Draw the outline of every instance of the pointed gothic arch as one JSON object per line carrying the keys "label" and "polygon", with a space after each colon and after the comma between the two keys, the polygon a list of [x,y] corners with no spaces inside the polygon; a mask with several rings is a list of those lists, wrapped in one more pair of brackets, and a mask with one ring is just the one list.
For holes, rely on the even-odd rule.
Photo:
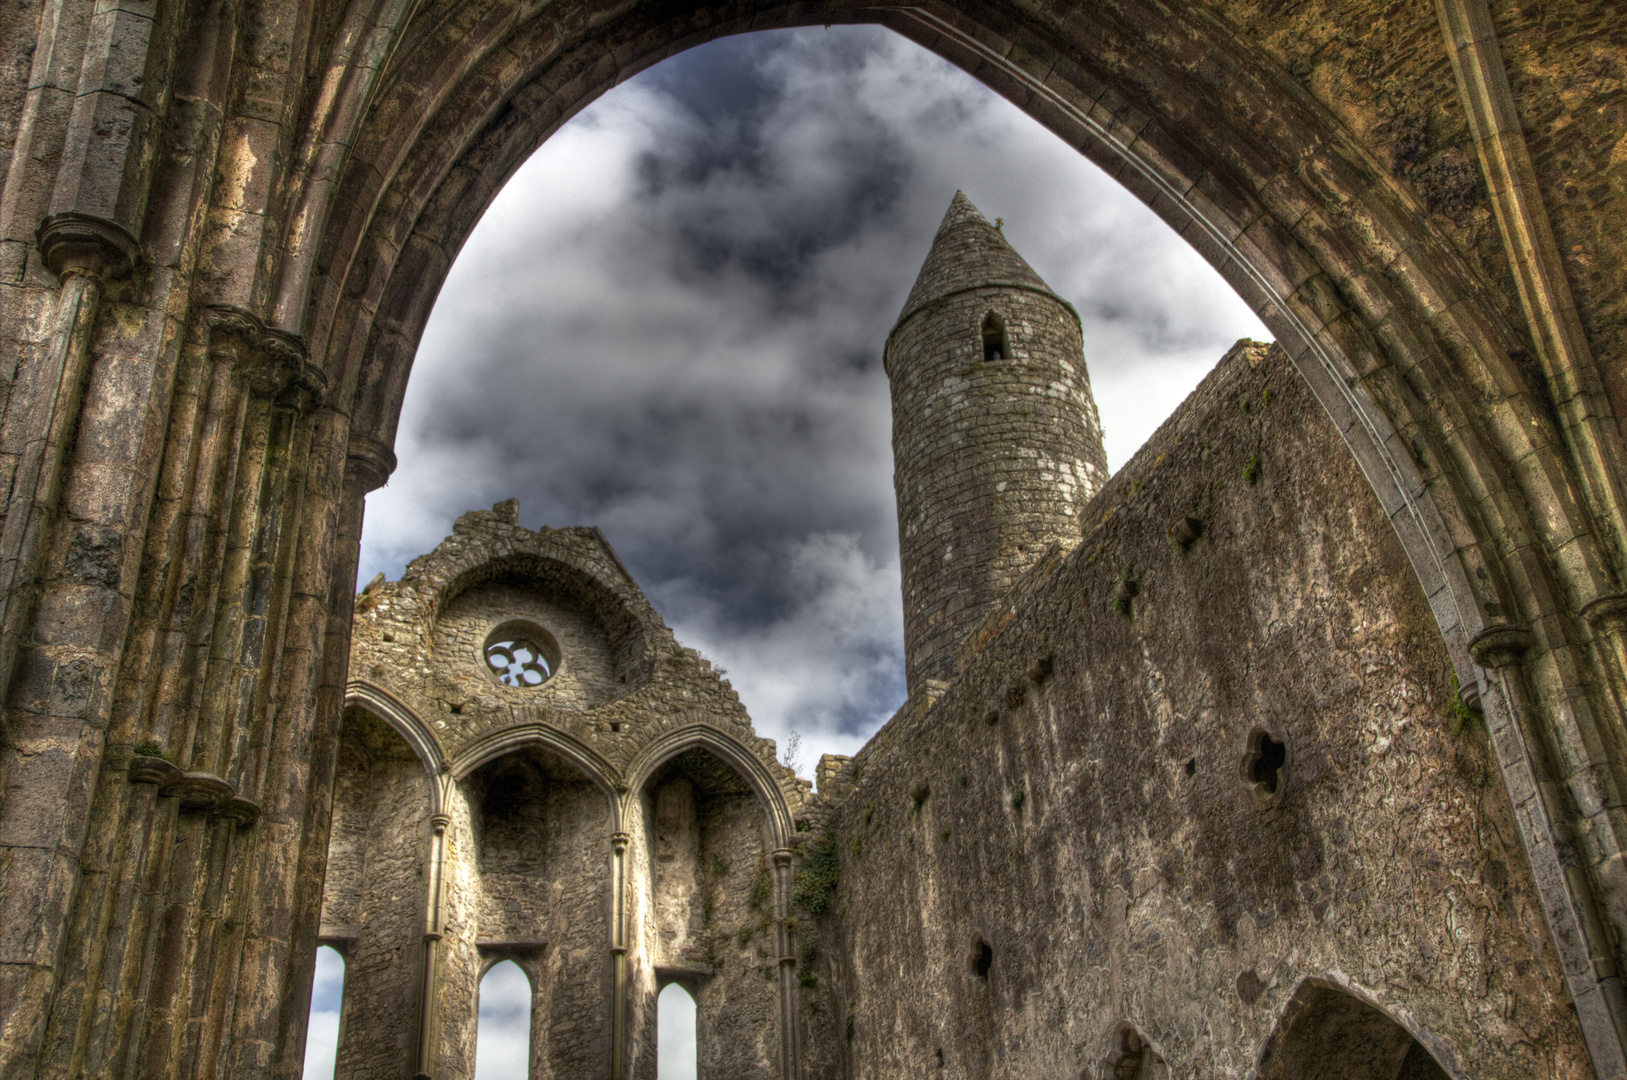
{"label": "pointed gothic arch", "polygon": [[619,830],[621,821],[619,788],[616,768],[596,751],[564,731],[545,724],[528,724],[500,729],[474,740],[460,748],[449,763],[447,771],[453,779],[461,781],[482,766],[527,747],[535,746],[556,755],[579,770],[605,797],[612,832]]}
{"label": "pointed gothic arch", "polygon": [[644,746],[627,769],[626,799],[635,798],[658,768],[686,751],[698,748],[708,751],[736,771],[753,790],[764,810],[771,848],[785,848],[796,830],[789,807],[778,784],[761,760],[717,728],[701,723],[667,732]]}
{"label": "pointed gothic arch", "polygon": [[[1427,52],[1419,81],[1457,77],[1518,284],[1467,264],[1377,160],[1371,135],[1342,122],[1266,43],[1236,30],[1222,6],[1183,0],[1015,6],[972,0],[861,8],[751,0],[737,5],[432,0],[410,5],[355,3],[159,6],[116,34],[100,33],[129,14],[78,2],[21,8],[15,44],[55,81],[12,80],[11,115],[30,145],[13,155],[6,184],[13,272],[5,322],[35,364],[10,407],[30,452],[11,502],[0,669],[13,692],[24,647],[116,675],[117,687],[68,702],[85,739],[15,729],[5,766],[38,754],[6,804],[8,830],[43,805],[70,837],[109,827],[128,860],[98,880],[32,837],[0,881],[8,918],[95,960],[85,985],[125,986],[154,967],[150,941],[88,939],[125,868],[172,844],[170,826],[130,812],[124,787],[80,782],[117,760],[146,718],[108,703],[155,700],[165,651],[138,647],[176,612],[174,584],[214,559],[175,515],[193,496],[200,536],[246,521],[274,556],[252,577],[277,597],[265,623],[239,620],[250,586],[232,579],[220,591],[222,663],[262,628],[275,685],[239,679],[216,719],[260,725],[265,770],[233,798],[265,801],[262,825],[238,846],[260,894],[242,898],[242,979],[225,951],[212,990],[241,999],[225,1021],[202,1021],[231,1074],[261,1075],[273,1045],[283,1072],[299,1031],[283,1006],[302,997],[293,967],[315,947],[304,868],[319,865],[327,790],[363,495],[388,476],[397,413],[429,302],[479,213],[525,155],[592,96],[660,58],[720,34],[798,24],[875,20],[962,65],[1121,177],[1257,305],[1340,430],[1394,523],[1469,697],[1479,694],[1569,991],[1601,1075],[1621,1075],[1627,1020],[1612,955],[1627,916],[1621,781],[1619,709],[1595,690],[1623,683],[1623,525],[1618,434],[1551,234],[1485,3],[1440,0],[1438,52],[1428,52],[1429,14],[1408,25]],[[7,1057],[22,1069],[109,1047],[50,958],[18,957],[28,985],[7,1006]],[[166,1035],[199,1021],[181,993],[143,1006],[157,1072],[185,1052]],[[243,440],[201,445],[202,386],[250,419]],[[236,447],[270,436],[277,452],[211,487]],[[88,538],[91,573],[46,577],[68,546]],[[142,333],[98,334],[104,276],[124,326]],[[34,613],[70,598],[84,617],[51,625]],[[1358,46],[1328,48],[1335,78],[1353,71]],[[137,69],[152,77],[139,95],[106,80]],[[1542,354],[1529,383],[1512,353],[1533,346]],[[205,915],[180,916],[177,934],[202,936]],[[1564,419],[1546,418],[1545,394],[1563,392]],[[127,289],[119,280],[140,260],[154,271]],[[197,120],[185,154],[169,136]],[[116,1025],[134,1025],[135,1005],[119,1001]],[[1530,327],[1512,326],[1518,288]]]}
{"label": "pointed gothic arch", "polygon": [[1370,995],[1345,981],[1312,977],[1301,981],[1284,1009],[1271,1036],[1261,1048],[1254,1073],[1255,1080],[1296,1080],[1301,1077],[1319,1080],[1465,1080],[1453,1049],[1402,1014],[1381,1005]]}
{"label": "pointed gothic arch", "polygon": [[347,684],[345,703],[347,707],[361,707],[382,720],[400,735],[422,763],[430,780],[432,814],[441,815],[444,798],[442,778],[447,769],[444,751],[433,731],[411,708],[387,691],[365,680],[357,679]]}
{"label": "pointed gothic arch", "polygon": [[[363,111],[339,95],[322,117],[343,118],[350,153],[333,184],[310,188],[294,218],[314,224],[284,266],[276,304],[303,333],[350,409],[353,436],[362,446],[390,446],[417,343],[442,280],[487,204],[524,159],[582,106],[618,82],[688,46],[728,34],[786,26],[865,22],[883,25],[973,73],[1116,177],[1207,259],[1269,326],[1335,425],[1389,518],[1431,609],[1467,700],[1483,702],[1513,803],[1534,808],[1521,816],[1523,845],[1538,880],[1567,883],[1545,891],[1542,904],[1595,1050],[1621,1061],[1627,1001],[1590,964],[1587,926],[1619,909],[1627,881],[1611,871],[1627,846],[1627,824],[1614,818],[1589,832],[1588,881],[1567,877],[1557,860],[1554,822],[1611,802],[1605,790],[1624,781],[1606,752],[1614,721],[1598,713],[1586,687],[1608,676],[1575,668],[1571,660],[1622,607],[1612,553],[1598,538],[1625,532],[1610,465],[1568,449],[1554,427],[1525,422],[1543,411],[1515,360],[1527,332],[1482,297],[1496,291],[1437,234],[1417,201],[1380,170],[1360,140],[1271,56],[1233,34],[1202,5],[1142,3],[1016,11],[970,0],[850,9],[833,0],[795,7],[770,0],[733,9],[629,7],[596,22],[589,0],[565,0],[521,17],[512,0],[430,0],[416,11]],[[1515,665],[1541,665],[1541,679],[1568,688],[1565,704],[1548,705],[1524,693]],[[1531,780],[1548,756],[1562,775],[1550,799]],[[1520,558],[1504,540],[1528,536],[1552,558]]]}

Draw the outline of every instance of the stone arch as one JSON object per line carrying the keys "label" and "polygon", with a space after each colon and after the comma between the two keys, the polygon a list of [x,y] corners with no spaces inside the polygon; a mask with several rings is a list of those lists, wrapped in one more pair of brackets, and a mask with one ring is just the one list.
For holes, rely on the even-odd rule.
{"label": "stone arch", "polygon": [[[719,9],[692,0],[664,6],[568,0],[531,10],[512,0],[426,0],[398,30],[385,68],[326,99],[306,126],[349,152],[333,180],[298,189],[286,217],[300,226],[274,291],[278,324],[304,333],[360,445],[391,445],[413,357],[435,295],[468,233],[509,174],[568,118],[603,91],[674,52],[722,35],[787,26],[863,22],[882,24],[968,70],[1109,171],[1184,237],[1256,308],[1327,411],[1386,511],[1433,612],[1466,697],[1483,699],[1512,800],[1524,808],[1522,839],[1537,879],[1558,883],[1541,898],[1592,1048],[1619,1063],[1625,1001],[1593,974],[1612,947],[1602,922],[1627,923],[1627,818],[1608,808],[1584,831],[1589,880],[1566,874],[1554,854],[1559,822],[1617,804],[1608,792],[1627,783],[1616,749],[1624,735],[1590,688],[1625,676],[1614,654],[1594,654],[1588,619],[1616,619],[1622,566],[1610,538],[1625,532],[1611,468],[1584,447],[1571,454],[1512,356],[1530,345],[1500,282],[1487,281],[1446,243],[1413,195],[1381,169],[1361,140],[1271,55],[1234,34],[1206,5],[1187,0],[1016,9],[975,0],[850,8],[831,0],[799,5],[759,0]],[[1539,698],[1519,685],[1522,662],[1546,684]],[[1557,774],[1549,797],[1530,777]]]}
{"label": "stone arch", "polygon": [[1345,981],[1312,977],[1301,980],[1259,1055],[1253,1076],[1259,1080],[1465,1080],[1452,1047],[1411,1020],[1405,1013],[1384,1008],[1373,997]]}
{"label": "stone arch", "polygon": [[794,825],[790,809],[783,792],[763,762],[741,744],[712,726],[699,724],[667,732],[644,747],[628,768],[625,799],[634,799],[658,768],[682,753],[697,748],[706,750],[733,768],[751,787],[763,806],[769,829],[768,837],[772,848],[785,848],[794,833]]}
{"label": "stone arch", "polygon": [[1170,1070],[1166,1060],[1161,1052],[1135,1023],[1124,1021],[1115,1025],[1109,1036],[1109,1044],[1102,1070],[1103,1080],[1169,1080]]}
{"label": "stone arch", "polygon": [[[1516,339],[1495,317],[1460,302],[1473,292],[1466,267],[1433,236],[1418,209],[1354,150],[1335,118],[1322,112],[1285,73],[1242,50],[1192,10],[1161,24],[1159,35],[1134,33],[1136,11],[1074,17],[1067,32],[1036,19],[1014,24],[969,3],[872,10],[873,19],[973,72],[1113,173],[1204,255],[1271,326],[1341,430],[1392,519],[1468,684],[1467,642],[1510,607],[1493,580],[1466,573],[1458,556],[1476,540],[1447,522],[1473,522],[1491,508],[1463,504],[1440,469],[1451,460],[1472,488],[1499,490],[1511,479],[1497,462],[1551,450],[1522,433],[1501,453],[1477,440],[1511,433],[1481,425],[1465,406],[1446,429],[1429,415],[1428,401],[1459,405],[1461,378],[1508,394],[1501,420],[1513,419],[1528,394],[1507,354]],[[764,4],[696,35],[689,19],[635,9],[593,35],[563,29],[577,5],[521,21],[503,16],[504,0],[488,0],[482,32],[441,42],[426,10],[423,34],[404,42],[398,62],[420,57],[430,81],[399,78],[381,91],[389,130],[360,130],[341,202],[356,209],[329,227],[334,298],[313,310],[312,343],[326,352],[330,381],[354,387],[358,431],[390,443],[412,355],[439,283],[482,210],[516,166],[571,114],[610,86],[690,43],[746,29],[856,21],[849,11]],[[1051,61],[1036,68],[1011,59],[1009,41],[1021,31],[1044,42]],[[1359,224],[1331,220],[1318,208],[1341,202],[1364,206],[1372,220]],[[1130,70],[1159,72],[1151,100],[1130,95]],[[1237,115],[1280,117],[1280,134],[1241,125]],[[1110,40],[1125,70],[1092,51]],[[1308,174],[1296,162],[1312,147],[1319,157]],[[1429,470],[1420,472],[1414,448],[1428,445]],[[1546,494],[1567,503],[1558,486],[1541,479]]]}
{"label": "stone arch", "polygon": [[482,766],[529,746],[540,746],[575,766],[606,797],[610,831],[619,831],[621,818],[616,768],[596,751],[567,733],[544,724],[528,724],[500,729],[483,736],[460,748],[449,763],[447,771],[454,780],[461,781]]}
{"label": "stone arch", "polygon": [[[446,623],[458,623],[457,614],[465,598],[478,603],[483,588],[507,591],[524,606],[530,599],[552,609],[555,617],[578,625],[579,643],[587,643],[591,652],[604,651],[602,675],[588,682],[600,696],[621,697],[646,682],[654,670],[654,637],[660,634],[660,619],[597,530],[555,530],[533,546],[537,534],[525,534],[516,542],[481,543],[456,550],[431,574],[421,575],[428,611],[427,625],[433,649],[442,650]],[[567,662],[574,669],[580,656]]]}
{"label": "stone arch", "polygon": [[346,687],[345,706],[363,708],[386,723],[401,736],[423,765],[430,779],[432,815],[443,814],[444,793],[442,789],[442,777],[447,769],[444,751],[431,728],[408,706],[383,689],[365,680],[352,680]]}
{"label": "stone arch", "polygon": [[697,1066],[702,1074],[790,1080],[799,1074],[797,1026],[800,995],[785,958],[796,955],[789,919],[791,852],[785,848],[789,818],[784,798],[761,759],[710,725],[698,725],[669,732],[646,747],[629,769],[624,808],[631,872],[629,957],[634,1006],[629,1032],[632,1045],[646,1046],[658,1020],[660,991],[669,983],[680,983],[696,1005]]}
{"label": "stone arch", "polygon": [[400,1035],[411,1031],[421,1012],[421,988],[416,979],[433,947],[424,933],[434,910],[434,896],[425,890],[425,869],[436,862],[444,804],[437,743],[411,711],[376,687],[348,688],[338,744],[317,940],[336,949],[345,959],[344,1019],[336,1049],[338,1075],[346,1076],[374,1061],[405,1071],[415,1066],[412,1045]]}
{"label": "stone arch", "polygon": [[495,733],[455,757],[450,768],[445,878],[461,883],[444,896],[446,930],[438,980],[442,990],[435,1001],[436,1062],[457,1077],[456,1062],[469,1060],[479,1037],[478,1005],[480,984],[495,965],[512,960],[531,985],[531,1072],[589,1069],[582,1061],[602,1062],[614,1052],[614,1027],[609,1018],[613,993],[610,966],[619,878],[611,841],[617,824],[615,795],[603,762],[562,733],[531,725]]}

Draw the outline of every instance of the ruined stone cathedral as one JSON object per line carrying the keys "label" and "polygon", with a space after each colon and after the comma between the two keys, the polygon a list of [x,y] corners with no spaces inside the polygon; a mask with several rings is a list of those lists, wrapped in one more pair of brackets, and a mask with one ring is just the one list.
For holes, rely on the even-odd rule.
{"label": "ruined stone cathedral", "polygon": [[[649,1078],[656,991],[678,982],[698,1001],[702,1075],[807,1080],[931,1077],[1082,1080],[1627,1080],[1627,145],[1627,60],[1620,0],[866,0],[13,0],[0,11],[0,1080],[292,1080],[300,1075],[317,948],[326,941],[348,957],[339,1071],[347,1077],[470,1078],[481,972],[512,960],[531,982],[532,1077]],[[779,767],[719,674],[674,639],[593,529],[522,530],[511,505],[471,513],[397,581],[354,592],[366,496],[390,477],[400,408],[433,299],[474,224],[518,165],[597,95],[667,57],[725,34],[841,23],[878,24],[970,72],[1113,176],[1192,246],[1262,318],[1276,344],[1239,343],[1132,461],[1107,478],[1075,315],[963,198],[953,204],[884,352],[893,398],[909,700],[853,760],[822,759],[813,789]]]}
{"label": "ruined stone cathedral", "polygon": [[[1586,1064],[1550,946],[1530,917],[1535,897],[1487,751],[1380,507],[1355,492],[1358,476],[1317,470],[1335,452],[1327,423],[1290,424],[1314,408],[1277,347],[1242,341],[1134,460],[1110,483],[1076,315],[961,193],[956,194],[883,352],[892,394],[909,702],[855,758],[823,757],[816,790],[778,763],[725,680],[667,629],[597,529],[523,529],[513,501],[463,515],[442,545],[357,600],[320,935],[348,958],[338,1077],[473,1077],[480,976],[513,959],[531,982],[530,1075],[549,1078],[656,1077],[656,995],[675,981],[696,999],[698,1075],[722,1078],[1041,1075],[1112,1080],[1210,1074],[1258,1062],[1260,1077],[1383,1080],[1580,1075]],[[1019,1033],[1046,1047],[1046,1063],[1009,1072],[1000,1048]]]}

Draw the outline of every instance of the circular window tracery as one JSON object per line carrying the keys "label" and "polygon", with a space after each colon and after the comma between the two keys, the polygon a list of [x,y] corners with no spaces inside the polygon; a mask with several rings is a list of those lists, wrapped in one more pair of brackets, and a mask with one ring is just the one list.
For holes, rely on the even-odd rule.
{"label": "circular window tracery", "polygon": [[498,627],[488,637],[483,650],[484,659],[488,669],[503,685],[520,689],[536,688],[547,681],[559,669],[560,651],[557,642],[542,628],[526,623],[511,622]]}

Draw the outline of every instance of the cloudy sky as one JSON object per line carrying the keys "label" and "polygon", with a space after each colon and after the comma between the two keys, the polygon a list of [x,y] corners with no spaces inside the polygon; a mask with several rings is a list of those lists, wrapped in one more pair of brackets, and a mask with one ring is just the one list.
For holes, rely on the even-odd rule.
{"label": "cloudy sky", "polygon": [[[883,344],[955,189],[963,188],[1055,290],[1078,306],[1112,468],[1122,465],[1236,338],[1267,332],[1221,280],[1150,212],[1028,117],[950,65],[879,28],[836,28],[738,36],[694,49],[639,75],[584,110],[522,168],[485,215],[443,288],[419,352],[396,447],[401,466],[387,487],[369,496],[360,578],[399,577],[405,562],[437,545],[460,512],[517,496],[525,526],[599,524],[681,640],[725,667],[762,733],[781,742],[800,732],[802,773],[810,776],[819,752],[854,752],[903,701],[901,608]],[[524,978],[484,988],[480,1080],[523,1075]],[[330,1077],[342,966],[334,955],[320,968],[306,1080]],[[688,999],[663,1004],[663,1080],[693,1076],[693,1051],[674,1032],[694,1025]]]}
{"label": "cloudy sky", "polygon": [[963,72],[883,29],[838,27],[746,35],[701,46],[656,66],[597,100],[540,149],[496,199],[451,272],[419,350],[396,447],[401,466],[387,487],[369,496],[360,578],[398,577],[406,561],[438,544],[459,512],[518,496],[523,525],[598,524],[681,639],[725,667],[763,734],[781,741],[800,731],[804,776],[822,752],[853,752],[903,700],[900,597],[890,451],[890,409],[880,351],[954,191],[961,188],[1085,319],[1085,350],[1106,430],[1109,464],[1118,468],[1236,338],[1267,333],[1223,282],[1161,222],[1071,149]]}

